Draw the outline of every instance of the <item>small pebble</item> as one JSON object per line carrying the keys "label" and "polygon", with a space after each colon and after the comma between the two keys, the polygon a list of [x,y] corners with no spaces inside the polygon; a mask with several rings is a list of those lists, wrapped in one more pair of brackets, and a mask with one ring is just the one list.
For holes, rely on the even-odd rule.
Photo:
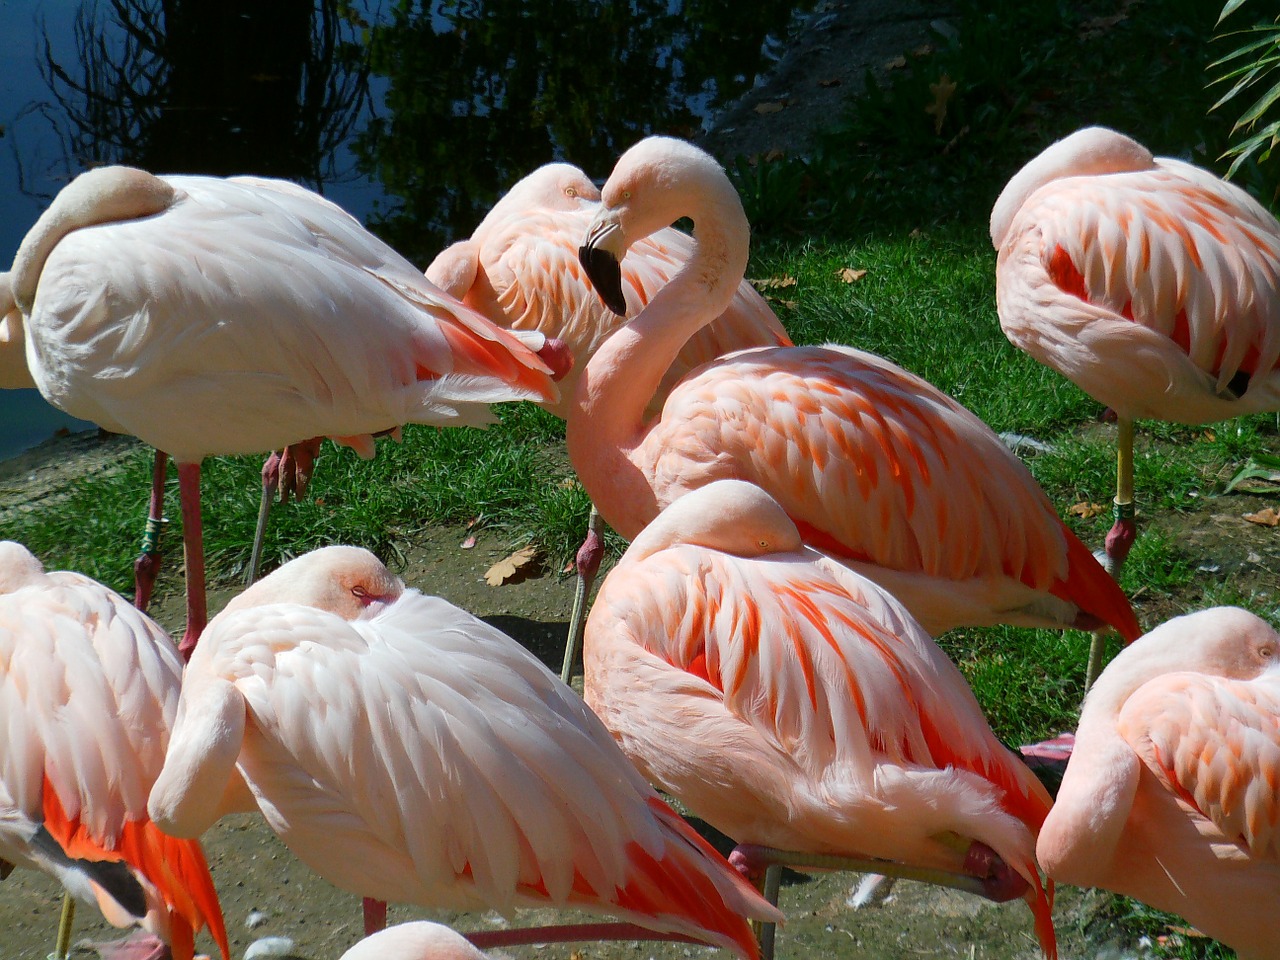
{"label": "small pebble", "polygon": [[296,944],[292,939],[287,937],[275,936],[260,939],[251,944],[245,952],[243,960],[285,960],[295,956]]}
{"label": "small pebble", "polygon": [[245,926],[249,929],[256,929],[266,923],[270,916],[265,912],[255,910],[249,914],[245,921]]}

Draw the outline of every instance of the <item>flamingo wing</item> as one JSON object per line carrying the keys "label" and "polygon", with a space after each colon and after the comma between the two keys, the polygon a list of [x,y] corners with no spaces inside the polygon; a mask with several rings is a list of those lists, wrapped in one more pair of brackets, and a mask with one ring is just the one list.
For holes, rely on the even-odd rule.
{"label": "flamingo wing", "polygon": [[[960,623],[1003,622],[1046,594],[1069,601],[1132,638],[1138,635],[1136,620],[1123,594],[1061,520],[1026,468],[983,422],[937,388],[879,357],[849,348],[829,346],[740,352],[700,371],[671,393],[661,422],[649,432],[642,451],[663,505],[717,478],[747,479],[768,490],[795,521],[807,543],[851,563],[890,589],[932,633]],[[989,585],[981,603],[960,590],[938,602],[954,581]],[[1062,615],[1028,610],[1030,622],[1040,625]]]}
{"label": "flamingo wing", "polygon": [[1193,424],[1280,406],[1280,224],[1241,189],[1179,160],[1159,159],[1151,169],[1054,180],[1031,195],[1017,215],[1000,251],[997,280],[1001,324],[1012,341],[1127,417],[1153,416]]}
{"label": "flamingo wing", "polygon": [[[163,928],[179,956],[190,956],[193,932],[208,924],[225,957],[228,943],[217,898],[199,843],[168,838],[147,818],[147,796],[161,765],[179,695],[182,665],[170,638],[152,621],[119,596],[77,573],[50,573],[36,583],[0,597],[0,719],[5,731],[0,773],[6,809],[0,810],[0,845],[4,858],[48,870],[76,888],[66,861],[124,862],[146,882],[144,897],[159,896],[170,917]],[[96,887],[92,890],[105,915],[114,923],[140,922],[136,908],[115,906]],[[57,842],[56,851],[31,843],[41,827]]]}
{"label": "flamingo wing", "polygon": [[206,634],[215,674],[235,684],[246,700],[249,732],[238,764],[268,821],[298,856],[334,883],[367,896],[441,906],[511,908],[518,905],[575,904],[629,916],[651,925],[690,931],[689,914],[705,919],[698,932],[735,930],[720,942],[749,941],[746,925],[731,913],[750,901],[741,881],[662,803],[620,753],[599,720],[533,656],[496,629],[442,600],[410,591],[369,620],[346,621],[313,608],[283,603],[226,615]]}
{"label": "flamingo wing", "polygon": [[[294,185],[243,178],[172,177],[167,182],[177,190],[175,203],[154,217],[82,227],[62,237],[43,264],[29,329],[28,357],[42,390],[63,408],[114,429],[130,432],[182,460],[197,462],[203,455],[272,449],[318,434],[357,436],[412,422],[476,422],[486,419],[488,402],[510,399],[549,399],[557,395],[544,364],[513,337],[446,296],[339,208]],[[179,417],[156,417],[154,397],[164,391],[175,409],[218,409],[198,440]]]}
{"label": "flamingo wing", "polygon": [[1150,770],[1178,798],[1216,826],[1224,838],[1256,858],[1280,862],[1280,673],[1272,669],[1253,681],[1235,680],[1186,672],[1165,674],[1147,682],[1127,700],[1119,716],[1118,730]]}

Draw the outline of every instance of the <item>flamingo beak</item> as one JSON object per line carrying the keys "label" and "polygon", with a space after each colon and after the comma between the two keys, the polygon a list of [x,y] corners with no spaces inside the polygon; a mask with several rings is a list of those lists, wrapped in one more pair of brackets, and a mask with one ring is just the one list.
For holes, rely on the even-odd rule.
{"label": "flamingo beak", "polygon": [[616,218],[610,211],[602,210],[590,226],[579,250],[579,259],[588,277],[601,299],[610,310],[619,316],[625,316],[627,308],[621,281],[620,259],[625,248],[625,242],[622,229]]}

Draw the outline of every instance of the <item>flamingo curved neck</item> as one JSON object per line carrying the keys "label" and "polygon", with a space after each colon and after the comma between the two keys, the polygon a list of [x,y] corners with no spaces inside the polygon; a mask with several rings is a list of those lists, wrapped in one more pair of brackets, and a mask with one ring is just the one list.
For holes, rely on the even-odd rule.
{"label": "flamingo curved neck", "polygon": [[75,230],[104,223],[135,219],[160,213],[173,203],[178,192],[169,183],[142,170],[121,165],[95,169],[80,175],[58,194],[20,244],[13,263],[11,278],[13,297],[25,316],[31,315],[40,276],[47,259],[60,240]]}
{"label": "flamingo curved neck", "polygon": [[610,521],[610,503],[627,496],[633,502],[654,499],[647,479],[638,473],[629,456],[642,442],[651,426],[644,414],[670,365],[689,338],[727,309],[745,273],[749,250],[749,227],[737,195],[724,174],[722,188],[703,191],[691,216],[695,223],[693,254],[684,266],[634,319],[611,335],[589,361],[580,380],[567,416],[567,444],[571,461],[601,513]]}

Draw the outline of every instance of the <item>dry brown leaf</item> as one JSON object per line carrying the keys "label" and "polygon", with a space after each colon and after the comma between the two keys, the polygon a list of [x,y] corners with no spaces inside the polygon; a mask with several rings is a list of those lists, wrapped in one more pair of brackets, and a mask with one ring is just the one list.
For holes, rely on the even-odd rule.
{"label": "dry brown leaf", "polygon": [[797,280],[793,277],[787,276],[785,277],[776,277],[757,279],[750,279],[747,281],[759,291],[788,288],[797,286]]}
{"label": "dry brown leaf", "polygon": [[913,55],[920,57],[931,55],[934,51],[933,45],[927,43],[916,47],[912,51]]}
{"label": "dry brown leaf", "polygon": [[482,519],[481,516],[475,516],[469,520],[466,524],[465,529],[469,530],[473,528]]}
{"label": "dry brown leaf", "polygon": [[764,161],[770,163],[779,161],[785,158],[786,154],[780,148],[771,148],[764,156]]}
{"label": "dry brown leaf", "polygon": [[537,554],[537,547],[533,545],[528,545],[516,551],[507,557],[491,566],[485,575],[485,581],[491,586],[498,586],[525,576],[532,571]]}
{"label": "dry brown leaf", "polygon": [[838,271],[837,275],[841,280],[847,284],[851,284],[859,280],[867,274],[867,269],[857,269],[850,267],[845,267]]}
{"label": "dry brown leaf", "polygon": [[829,88],[839,86],[842,82],[840,78],[836,77],[822,79],[817,82],[820,87]]}
{"label": "dry brown leaf", "polygon": [[945,72],[936,83],[930,83],[929,88],[935,99],[933,103],[925,107],[925,112],[934,116],[935,120],[935,135],[940,134],[947,112],[947,105],[957,86]]}
{"label": "dry brown leaf", "polygon": [[763,102],[756,105],[754,109],[756,113],[763,115],[779,112],[784,109],[786,103],[774,101],[772,102]]}
{"label": "dry brown leaf", "polygon": [[1106,508],[1102,505],[1094,502],[1082,501],[1070,506],[1067,511],[1069,515],[1077,516],[1083,518],[1091,518],[1099,515],[1103,513]]}
{"label": "dry brown leaf", "polygon": [[1245,520],[1255,524],[1275,527],[1280,526],[1280,511],[1269,507],[1254,513],[1242,515]]}
{"label": "dry brown leaf", "polygon": [[1113,27],[1127,20],[1127,14],[1123,13],[1113,15],[1095,17],[1084,22],[1079,29],[1079,38],[1084,39],[1091,39],[1105,34]]}
{"label": "dry brown leaf", "polygon": [[906,57],[904,55],[900,55],[890,60],[889,60],[884,63],[884,69],[887,70],[901,69],[906,67],[907,63]]}
{"label": "dry brown leaf", "polygon": [[1200,438],[1208,442],[1214,442],[1216,438],[1216,433],[1211,429],[1207,429],[1200,434]]}

